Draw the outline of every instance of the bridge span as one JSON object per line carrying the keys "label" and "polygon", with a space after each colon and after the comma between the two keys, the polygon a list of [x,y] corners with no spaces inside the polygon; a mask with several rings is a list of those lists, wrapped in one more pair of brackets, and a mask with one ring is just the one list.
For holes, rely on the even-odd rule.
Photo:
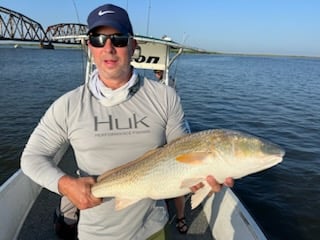
{"label": "bridge span", "polygon": [[72,39],[65,39],[53,40],[52,37],[61,37],[71,35],[81,35],[86,34],[88,30],[87,25],[83,24],[71,23],[61,23],[49,26],[45,31],[41,24],[34,20],[22,14],[6,8],[0,6],[0,40],[20,41],[29,42],[38,42],[43,45],[45,43],[50,44],[54,43],[73,44],[77,44],[81,42]]}
{"label": "bridge span", "polygon": [[[88,30],[87,25],[75,23],[59,23],[61,24],[57,24],[49,26],[46,31],[46,36],[47,34],[48,39],[52,39],[54,37],[59,37],[75,35],[75,36],[80,35],[86,35]],[[81,42],[75,39],[60,39],[53,41],[54,40],[50,40],[53,42],[66,43],[77,44]]]}

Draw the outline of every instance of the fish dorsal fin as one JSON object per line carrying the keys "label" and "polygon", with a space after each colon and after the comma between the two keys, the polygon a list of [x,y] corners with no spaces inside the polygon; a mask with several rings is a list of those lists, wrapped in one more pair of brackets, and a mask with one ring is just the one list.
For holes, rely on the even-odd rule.
{"label": "fish dorsal fin", "polygon": [[182,154],[176,157],[176,160],[179,162],[187,164],[192,164],[197,165],[202,163],[209,155],[213,153],[204,152],[192,152],[188,153]]}
{"label": "fish dorsal fin", "polygon": [[[186,133],[186,134],[175,139],[170,142],[170,145],[172,145],[176,143],[177,142],[181,141],[181,139],[189,139],[187,138],[193,134],[189,133]],[[167,143],[166,145],[168,145]]]}
{"label": "fish dorsal fin", "polygon": [[147,151],[146,153],[134,160],[122,165],[107,171],[99,176],[97,179],[97,182],[99,182],[111,175],[125,168],[127,168],[132,165],[136,164],[137,162],[141,161],[150,156],[156,152],[163,148],[162,147]]}

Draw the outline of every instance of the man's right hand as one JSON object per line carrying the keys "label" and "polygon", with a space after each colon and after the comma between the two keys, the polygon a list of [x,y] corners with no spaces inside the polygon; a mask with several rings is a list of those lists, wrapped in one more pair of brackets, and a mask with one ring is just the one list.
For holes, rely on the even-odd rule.
{"label": "man's right hand", "polygon": [[91,192],[91,188],[96,181],[93,177],[86,177],[76,178],[66,175],[64,175],[59,179],[58,184],[58,188],[60,193],[68,198],[77,208],[81,210],[93,207],[98,205],[102,203],[102,199],[94,197]]}

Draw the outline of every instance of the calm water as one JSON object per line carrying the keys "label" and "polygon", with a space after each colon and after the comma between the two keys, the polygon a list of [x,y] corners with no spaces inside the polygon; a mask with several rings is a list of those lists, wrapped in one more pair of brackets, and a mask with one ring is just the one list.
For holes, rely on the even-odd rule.
{"label": "calm water", "polygon": [[[177,73],[178,87],[187,117],[193,131],[197,131],[212,128],[225,128],[245,131],[270,140],[282,146],[287,151],[283,163],[266,171],[237,180],[234,190],[261,227],[269,239],[320,239],[320,190],[318,186],[320,177],[320,59],[303,58],[196,55],[184,55],[179,59]],[[0,91],[1,95],[0,108],[0,182],[4,182],[19,166],[19,158],[24,145],[37,122],[51,102],[66,91],[75,87],[83,82],[83,56],[81,51],[77,50],[6,49],[0,48]]]}

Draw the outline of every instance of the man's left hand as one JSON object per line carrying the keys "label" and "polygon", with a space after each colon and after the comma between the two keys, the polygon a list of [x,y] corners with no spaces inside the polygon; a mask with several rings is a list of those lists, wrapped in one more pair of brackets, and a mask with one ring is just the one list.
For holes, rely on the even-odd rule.
{"label": "man's left hand", "polygon": [[[207,176],[206,181],[207,179],[208,184],[211,186],[213,194],[215,192],[219,192],[221,189],[223,185],[230,187],[233,187],[234,183],[234,182],[233,178],[230,177],[226,178],[224,183],[222,184],[218,183],[214,177],[212,176]],[[191,191],[194,192],[195,192],[204,186],[203,183],[200,183],[196,185],[192,187],[191,186]]]}

